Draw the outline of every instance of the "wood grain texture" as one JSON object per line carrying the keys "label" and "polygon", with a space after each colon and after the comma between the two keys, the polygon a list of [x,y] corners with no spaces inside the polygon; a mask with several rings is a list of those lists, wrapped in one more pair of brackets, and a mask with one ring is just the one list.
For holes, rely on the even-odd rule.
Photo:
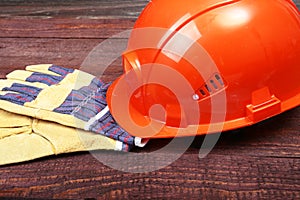
{"label": "wood grain texture", "polygon": [[129,19],[74,19],[56,19],[24,18],[15,18],[1,19],[0,17],[0,38],[50,38],[66,39],[73,38],[104,39],[115,35],[123,31],[130,30],[133,25],[135,20]]}
{"label": "wood grain texture", "polygon": [[[224,132],[213,150],[205,159],[199,159],[198,152],[205,137],[196,137],[188,149],[180,158],[170,165],[153,172],[135,174],[121,172],[104,165],[89,153],[81,153],[53,156],[30,162],[0,167],[0,197],[12,198],[81,199],[89,198],[102,199],[300,199],[300,106],[261,123],[235,131]],[[93,49],[106,39],[120,32],[131,28],[138,14],[147,1],[90,0],[86,1],[74,0],[63,1],[55,0],[50,1],[34,0],[1,0],[0,5],[0,77],[2,78],[12,70],[22,68],[26,65],[41,63],[53,63],[67,67],[80,68],[84,60]],[[170,140],[166,139],[152,140],[144,149],[135,149],[134,153],[145,155],[168,144]],[[106,70],[104,79],[112,80],[118,77],[122,72],[120,57]],[[119,153],[107,151],[100,151],[93,153],[106,159],[116,159],[123,160],[126,155]],[[120,44],[126,42],[127,38],[113,38],[114,45],[104,53],[109,57],[113,52],[114,48],[121,48]],[[158,154],[156,159],[161,160],[166,159],[167,154]],[[156,164],[154,158],[147,161],[148,167]],[[178,148],[172,148],[168,153],[176,153]],[[178,143],[185,139],[177,139]],[[98,73],[96,68],[92,73]],[[135,167],[142,168],[142,164]]]}
{"label": "wood grain texture", "polygon": [[0,3],[1,8],[0,15],[1,18],[10,17],[23,17],[48,18],[57,18],[59,17],[80,19],[85,18],[98,19],[103,18],[107,19],[118,18],[136,18],[144,7],[148,1],[146,0],[135,0],[134,2],[129,0],[116,0],[112,1],[106,0],[88,0],[84,1],[80,0],[67,0],[63,1],[57,0],[46,1],[40,0],[2,0]]}

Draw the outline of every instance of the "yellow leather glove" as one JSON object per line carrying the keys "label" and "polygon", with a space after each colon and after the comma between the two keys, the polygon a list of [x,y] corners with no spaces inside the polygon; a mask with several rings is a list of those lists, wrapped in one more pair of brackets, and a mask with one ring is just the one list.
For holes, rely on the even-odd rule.
{"label": "yellow leather glove", "polygon": [[17,70],[7,75],[7,80],[0,80],[0,108],[17,114],[26,115],[35,118],[55,122],[64,125],[98,133],[122,142],[123,144],[122,151],[129,151],[134,145],[139,146],[143,146],[144,144],[141,138],[132,136],[119,126],[110,114],[106,101],[106,92],[110,84],[106,84],[90,74],[77,70],[70,69],[52,65],[35,65],[31,66],[27,66],[25,70]]}
{"label": "yellow leather glove", "polygon": [[25,116],[19,115],[2,110],[0,110],[0,165],[2,165],[27,161],[47,156],[73,152],[95,150],[122,150],[122,143],[99,134],[97,134],[65,126],[52,122],[35,119]]}

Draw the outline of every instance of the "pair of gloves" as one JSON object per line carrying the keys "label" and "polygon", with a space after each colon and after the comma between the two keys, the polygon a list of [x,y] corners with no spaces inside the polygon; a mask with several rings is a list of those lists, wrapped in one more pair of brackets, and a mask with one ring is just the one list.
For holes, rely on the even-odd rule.
{"label": "pair of gloves", "polygon": [[111,150],[128,151],[135,146],[142,147],[147,143],[140,138],[134,137],[129,134],[116,123],[109,111],[106,101],[106,92],[110,84],[106,84],[94,76],[90,74],[77,70],[65,68],[53,65],[33,65],[26,67],[26,70],[16,70],[7,75],[7,79],[0,81],[0,165],[25,161],[49,155],[79,151],[95,150],[104,149]]}

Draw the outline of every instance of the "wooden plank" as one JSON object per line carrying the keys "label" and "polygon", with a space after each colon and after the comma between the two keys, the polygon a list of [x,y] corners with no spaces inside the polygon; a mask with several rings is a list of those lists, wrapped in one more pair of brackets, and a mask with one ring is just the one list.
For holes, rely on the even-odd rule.
{"label": "wooden plank", "polygon": [[[223,132],[218,142],[213,151],[220,156],[230,155],[235,156],[243,155],[251,157],[255,157],[259,156],[269,158],[274,157],[274,159],[279,158],[291,158],[300,159],[300,151],[299,147],[300,141],[300,106],[275,117],[252,126],[233,131]],[[150,152],[156,149],[160,149],[166,145],[171,141],[168,139],[162,139],[150,141],[148,147],[137,152]],[[194,139],[194,141],[189,148],[195,151],[199,150],[203,142],[204,138],[203,136],[199,136]],[[179,145],[173,150],[180,149]],[[186,140],[178,138],[180,145],[180,140]]]}
{"label": "wooden plank", "polygon": [[69,1],[48,1],[44,2],[38,1],[6,1],[0,1],[0,37],[9,37],[13,38],[17,37],[44,38],[106,38],[127,30],[132,28],[137,17],[148,2],[144,0],[133,1],[96,1],[92,0],[84,1],[73,0]]}
{"label": "wooden plank", "polygon": [[34,7],[53,6],[51,7],[61,6],[70,7],[75,6],[79,6],[83,7],[88,6],[114,6],[118,7],[118,5],[122,5],[123,7],[127,9],[132,5],[136,6],[142,3],[144,4],[150,1],[148,0],[133,0],[135,1],[129,0],[84,0],[86,1],[78,0],[67,0],[63,1],[59,0],[46,1],[40,0],[1,0],[0,5],[1,6],[27,6]]}
{"label": "wooden plank", "polygon": [[94,39],[108,38],[127,30],[129,30],[133,27],[135,20],[115,19],[101,19],[97,20],[85,19],[33,19],[29,18],[23,19],[24,18],[0,19],[0,38],[60,38],[64,39],[73,38],[83,38]]}
{"label": "wooden plank", "polygon": [[[80,154],[63,156],[59,156],[55,159],[44,159],[28,164],[24,164],[6,167],[0,169],[0,175],[1,189],[0,196],[13,197],[50,198],[130,198],[182,198],[182,195],[188,199],[217,199],[221,198],[244,199],[242,198],[253,199],[263,198],[270,199],[298,199],[300,196],[300,176],[299,172],[300,160],[289,158],[275,158],[246,156],[242,155],[218,155],[218,152],[213,152],[205,159],[199,160],[197,156],[197,151],[190,150],[178,160],[170,165],[158,171],[140,174],[124,173],[112,169],[105,166],[96,160],[90,154]],[[121,156],[114,153],[108,153],[110,157],[117,158]],[[155,164],[150,159],[148,165]],[[165,155],[160,155],[162,160]]]}
{"label": "wooden plank", "polygon": [[136,18],[148,2],[147,0],[139,0],[131,1],[125,0],[113,1],[103,0],[99,1],[95,0],[84,0],[86,1],[75,0],[59,1],[61,0],[49,1],[44,1],[36,0],[32,1],[24,0],[20,1],[16,0],[2,0],[0,3],[1,10],[0,11],[0,18],[13,17],[17,16],[22,17],[49,18],[57,18],[61,17],[66,18],[77,18],[75,19],[88,18],[98,19],[105,18]]}
{"label": "wooden plank", "polygon": [[[91,52],[93,52],[93,49],[99,45],[101,45],[104,40],[100,39],[55,39],[33,38],[29,38],[25,39],[21,38],[0,38],[0,77],[4,78],[6,74],[16,69],[21,69],[28,65],[43,63],[51,63],[65,67],[76,68],[81,68],[84,61]],[[116,53],[116,49],[118,50],[120,46],[117,49],[113,46],[108,46],[112,48],[107,48],[101,52],[101,55],[96,56],[95,62],[97,62],[95,67],[85,67],[83,70],[98,76],[101,72],[101,68],[107,67],[102,64],[100,59],[110,58]],[[121,52],[118,57],[105,72],[104,80],[114,80],[122,73],[122,69]],[[114,43],[119,45],[123,44],[124,47],[127,43],[127,39],[113,39]]]}

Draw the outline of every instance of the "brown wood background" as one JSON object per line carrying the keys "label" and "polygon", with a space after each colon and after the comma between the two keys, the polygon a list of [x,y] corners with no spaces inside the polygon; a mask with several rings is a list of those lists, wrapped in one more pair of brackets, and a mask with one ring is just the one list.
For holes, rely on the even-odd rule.
{"label": "brown wood background", "polygon": [[[78,153],[49,157],[30,162],[0,167],[0,197],[16,198],[21,197],[33,198],[80,199],[89,198],[112,199],[164,199],[168,198],[185,199],[300,199],[300,107],[299,107],[254,126],[242,129],[238,131],[223,133],[213,151],[205,158],[200,160],[197,155],[204,137],[197,137],[192,145],[177,161],[166,167],[154,172],[137,174],[125,173],[109,168],[101,163],[88,153]],[[140,12],[148,1],[142,0],[131,1],[127,0],[69,0],[65,1],[53,0],[49,1],[37,0],[0,0],[0,77],[3,78],[9,71],[22,68],[28,64],[49,63],[76,68],[81,64],[89,52],[98,44],[105,39],[120,32],[131,28]],[[141,154],[152,151],[167,144],[170,140],[153,140],[143,149],[135,150]],[[107,79],[115,79],[121,72],[121,63],[118,59],[107,73]],[[113,156],[121,156],[111,152],[98,152]],[[122,41],[127,38],[117,38]],[[154,164],[149,159],[149,165]]]}

